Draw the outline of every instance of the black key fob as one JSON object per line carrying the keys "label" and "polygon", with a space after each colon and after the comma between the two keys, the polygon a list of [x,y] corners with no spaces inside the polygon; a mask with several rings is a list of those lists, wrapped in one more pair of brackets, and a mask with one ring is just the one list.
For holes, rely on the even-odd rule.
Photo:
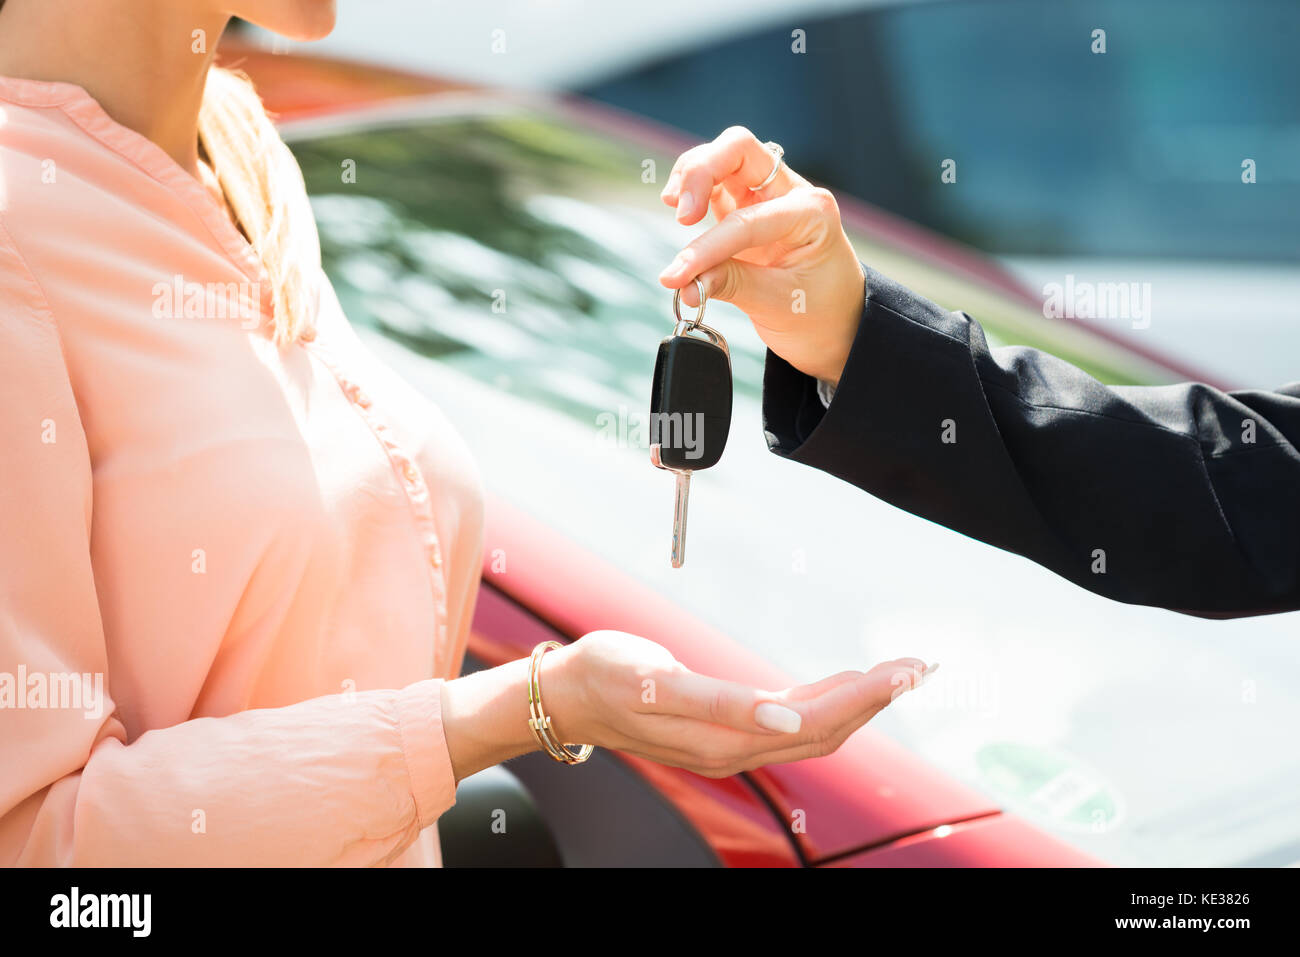
{"label": "black key fob", "polygon": [[690,481],[694,471],[710,468],[720,460],[728,438],[732,409],[732,377],[729,352],[723,336],[702,323],[707,295],[703,282],[695,279],[699,300],[695,320],[687,322],[680,315],[680,289],[674,293],[673,308],[677,322],[673,335],[660,342],[652,382],[650,428],[651,464],[675,472],[675,490],[671,563],[677,569],[684,563]]}
{"label": "black key fob", "polygon": [[659,446],[658,463],[663,468],[695,471],[712,467],[721,459],[728,438],[732,411],[733,387],[729,354],[721,337],[706,327],[696,325],[695,329],[711,338],[702,338],[692,333],[675,334],[660,342],[654,371],[651,397],[650,442]]}

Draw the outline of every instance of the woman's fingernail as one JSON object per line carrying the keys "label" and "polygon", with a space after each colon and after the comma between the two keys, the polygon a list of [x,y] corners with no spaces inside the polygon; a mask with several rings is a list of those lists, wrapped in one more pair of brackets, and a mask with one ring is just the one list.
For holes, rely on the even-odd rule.
{"label": "woman's fingernail", "polygon": [[917,687],[929,680],[932,676],[939,668],[939,663],[936,662],[931,664],[926,665],[919,682],[917,682]]}
{"label": "woman's fingernail", "polygon": [[755,708],[755,720],[760,727],[774,732],[789,733],[797,732],[801,728],[802,719],[799,713],[782,705],[771,702],[762,702]]}
{"label": "woman's fingernail", "polygon": [[682,193],[678,199],[677,212],[677,218],[680,220],[686,217],[692,213],[694,205],[694,196],[688,191]]}

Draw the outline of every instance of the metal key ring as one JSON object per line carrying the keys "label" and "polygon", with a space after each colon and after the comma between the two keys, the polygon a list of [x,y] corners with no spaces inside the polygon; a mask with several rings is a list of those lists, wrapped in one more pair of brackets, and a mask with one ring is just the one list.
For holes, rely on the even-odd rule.
{"label": "metal key ring", "polygon": [[[699,295],[699,302],[695,318],[688,323],[684,331],[688,332],[702,325],[707,297],[704,285],[699,277],[693,279]],[[683,323],[688,322],[682,318],[680,310],[681,288],[674,290],[673,307],[677,328],[680,330]]]}
{"label": "metal key ring", "polygon": [[782,166],[784,153],[783,146],[773,141],[768,141],[763,144],[764,149],[771,153],[774,159],[773,167],[765,179],[757,185],[747,187],[749,191],[756,192],[763,190],[774,181]]}

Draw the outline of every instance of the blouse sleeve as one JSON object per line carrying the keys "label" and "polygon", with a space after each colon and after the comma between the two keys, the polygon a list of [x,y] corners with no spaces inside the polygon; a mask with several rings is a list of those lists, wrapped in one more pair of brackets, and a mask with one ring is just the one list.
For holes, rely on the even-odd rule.
{"label": "blouse sleeve", "polygon": [[[0,224],[0,446],[5,481],[0,482],[0,816],[0,865],[364,865],[391,862],[455,801],[455,781],[441,724],[440,679],[425,680],[401,689],[326,696],[288,706],[192,720],[146,732],[130,743],[117,715],[90,554],[92,483],[87,443],[55,326],[41,291]],[[84,682],[91,694],[74,707],[49,707],[78,701],[66,692]],[[96,676],[101,676],[104,701],[92,702]]]}

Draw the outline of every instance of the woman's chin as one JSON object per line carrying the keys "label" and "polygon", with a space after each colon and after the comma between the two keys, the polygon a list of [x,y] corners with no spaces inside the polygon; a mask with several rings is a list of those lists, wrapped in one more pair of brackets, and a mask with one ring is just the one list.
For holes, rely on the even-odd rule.
{"label": "woman's chin", "polygon": [[298,42],[310,42],[324,39],[332,32],[336,24],[336,18],[332,3],[328,16],[324,16],[309,24],[305,24],[299,29],[286,34],[288,39]]}
{"label": "woman's chin", "polygon": [[295,42],[311,42],[323,39],[331,33],[334,25],[331,23],[327,26],[318,30],[302,31],[295,34],[287,34],[287,38]]}
{"label": "woman's chin", "polygon": [[309,42],[323,39],[333,31],[337,21],[337,13],[335,0],[301,0],[293,5],[292,17],[277,18],[277,22],[266,22],[257,24],[274,33],[294,42]]}

